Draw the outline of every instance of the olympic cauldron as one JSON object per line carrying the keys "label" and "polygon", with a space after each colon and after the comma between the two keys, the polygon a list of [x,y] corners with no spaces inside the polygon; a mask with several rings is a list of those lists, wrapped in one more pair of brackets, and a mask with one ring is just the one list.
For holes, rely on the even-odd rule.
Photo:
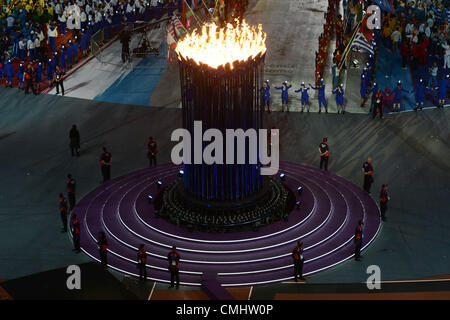
{"label": "olympic cauldron", "polygon": [[[263,114],[261,90],[263,82],[264,62],[266,52],[265,37],[260,24],[257,28],[251,27],[244,21],[236,26],[229,24],[224,28],[219,28],[213,24],[203,26],[200,34],[195,30],[179,42],[176,49],[180,72],[183,126],[191,135],[195,136],[194,122],[201,121],[202,130],[217,129],[225,136],[226,129],[258,130],[263,128]],[[246,140],[245,163],[221,164],[183,163],[184,176],[164,189],[161,213],[170,221],[193,230],[211,232],[234,232],[258,227],[286,217],[293,201],[290,191],[277,180],[262,175],[258,149],[256,163],[248,161],[253,156],[248,145],[250,141]],[[192,144],[190,155],[196,151]],[[224,143],[223,154],[227,151]],[[204,143],[201,152],[205,148]]]}

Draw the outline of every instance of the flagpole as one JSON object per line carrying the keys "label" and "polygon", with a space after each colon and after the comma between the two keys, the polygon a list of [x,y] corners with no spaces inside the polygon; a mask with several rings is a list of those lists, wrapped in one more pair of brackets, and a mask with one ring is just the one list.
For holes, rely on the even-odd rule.
{"label": "flagpole", "polygon": [[355,30],[349,42],[349,43],[346,48],[345,47],[340,63],[339,61],[338,69],[342,69],[341,68],[343,64],[343,61],[345,61],[353,43],[355,37],[358,31],[361,24],[361,22],[360,22],[355,29]]}
{"label": "flagpole", "polygon": [[189,9],[192,13],[192,14],[196,20],[199,25],[200,27],[202,23],[201,22],[196,15],[192,9],[189,5],[186,0],[184,0],[184,2]]}
{"label": "flagpole", "polygon": [[212,19],[214,19],[214,18],[211,12],[209,12],[209,10],[207,6],[204,1],[205,0],[201,0],[204,6],[208,12]]}

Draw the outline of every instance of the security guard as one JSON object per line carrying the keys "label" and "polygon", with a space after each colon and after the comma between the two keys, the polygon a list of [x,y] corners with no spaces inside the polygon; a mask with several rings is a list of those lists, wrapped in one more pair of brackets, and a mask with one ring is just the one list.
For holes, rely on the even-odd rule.
{"label": "security guard", "polygon": [[363,219],[358,222],[358,226],[356,227],[354,240],[355,246],[355,259],[356,261],[360,261],[361,256],[360,253],[362,245],[363,231],[362,227],[363,223]]}
{"label": "security guard", "polygon": [[103,178],[103,182],[110,180],[111,165],[112,159],[112,155],[107,151],[106,147],[102,147],[103,152],[101,155],[100,160],[101,170]]}
{"label": "security guard", "polygon": [[63,226],[62,232],[67,232],[67,224],[68,206],[66,198],[64,197],[62,193],[60,193],[59,196],[59,209],[62,222]]}
{"label": "security guard", "polygon": [[156,155],[158,151],[156,142],[153,139],[153,137],[149,137],[148,143],[147,147],[148,151],[149,167],[151,167],[153,163],[156,168],[157,163],[156,159]]}
{"label": "security guard", "polygon": [[74,251],[77,253],[79,253],[81,251],[80,246],[80,224],[76,214],[74,214],[72,215],[71,224],[71,230],[73,238],[74,248],[72,251]]}
{"label": "security guard", "polygon": [[294,261],[294,278],[297,283],[298,279],[298,277],[302,280],[307,280],[303,277],[303,273],[304,258],[303,254],[304,248],[302,241],[298,241],[296,247],[294,248],[292,253],[292,257]]}
{"label": "security guard", "polygon": [[362,169],[362,171],[364,175],[364,183],[363,187],[366,192],[369,193],[370,193],[371,184],[372,184],[374,180],[373,177],[374,172],[372,164],[372,160],[369,156],[366,161],[367,162],[364,162]]}
{"label": "security guard", "polygon": [[381,219],[384,221],[386,221],[386,212],[388,208],[387,204],[390,199],[390,198],[387,191],[388,190],[388,186],[387,184],[383,184],[380,193],[380,207]]}
{"label": "security guard", "polygon": [[98,244],[100,258],[102,267],[105,268],[107,267],[107,243],[106,236],[104,232],[99,232],[98,236],[98,240],[97,244]]}
{"label": "security guard", "polygon": [[171,252],[169,252],[168,257],[169,266],[169,270],[171,274],[171,284],[169,288],[173,288],[174,286],[174,281],[176,277],[176,279],[177,285],[176,283],[177,290],[179,287],[179,267],[180,255],[176,250],[176,248],[177,247],[173,246]]}
{"label": "security guard", "polygon": [[140,244],[139,247],[137,254],[137,265],[139,269],[139,279],[142,280],[146,280],[147,276],[146,266],[147,254],[144,248],[144,244]]}
{"label": "security guard", "polygon": [[72,211],[75,205],[76,201],[75,195],[76,183],[75,179],[73,178],[71,174],[68,174],[67,177],[68,178],[67,183],[67,193],[69,202],[70,210],[71,211]]}
{"label": "security guard", "polygon": [[319,148],[318,148],[320,156],[321,156],[320,164],[320,168],[321,170],[323,166],[325,171],[329,170],[328,169],[329,151],[329,146],[327,142],[327,138],[323,138],[323,142],[319,144]]}

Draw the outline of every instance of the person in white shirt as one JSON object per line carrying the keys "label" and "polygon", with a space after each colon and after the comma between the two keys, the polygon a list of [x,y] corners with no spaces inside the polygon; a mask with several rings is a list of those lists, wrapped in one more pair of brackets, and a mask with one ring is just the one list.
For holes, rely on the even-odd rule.
{"label": "person in white shirt", "polygon": [[23,62],[24,62],[25,54],[25,52],[27,44],[26,40],[22,38],[18,44],[19,48],[18,52],[20,61]]}
{"label": "person in white shirt", "polygon": [[444,68],[450,68],[450,47],[448,43],[446,42],[445,41],[442,45],[442,49],[443,47],[445,51],[444,62]]}
{"label": "person in white shirt", "polygon": [[400,32],[398,28],[391,34],[391,36],[393,43],[393,53],[396,53],[399,47],[400,42],[401,44],[402,37]]}
{"label": "person in white shirt", "polygon": [[63,14],[59,14],[58,18],[60,25],[60,31],[62,35],[65,35],[66,33],[66,22],[67,20],[65,15]]}
{"label": "person in white shirt", "polygon": [[37,35],[34,40],[35,52],[35,56],[37,60],[40,60],[41,56],[41,49],[40,45],[41,41],[39,35]]}
{"label": "person in white shirt", "polygon": [[35,57],[34,55],[35,51],[35,47],[33,37],[32,35],[32,38],[27,41],[27,45],[28,55],[30,57],[30,61],[33,62],[35,61]]}
{"label": "person in white shirt", "polygon": [[80,8],[81,12],[80,13],[80,17],[81,27],[82,29],[86,28],[87,18],[86,12],[85,12],[83,8]]}
{"label": "person in white shirt", "polygon": [[48,42],[51,52],[55,52],[55,47],[56,37],[58,36],[58,32],[56,26],[48,24],[47,26],[47,30]]}
{"label": "person in white shirt", "polygon": [[410,22],[410,23],[407,24],[405,28],[405,33],[407,38],[410,39],[411,39],[412,35],[414,31],[414,24]]}

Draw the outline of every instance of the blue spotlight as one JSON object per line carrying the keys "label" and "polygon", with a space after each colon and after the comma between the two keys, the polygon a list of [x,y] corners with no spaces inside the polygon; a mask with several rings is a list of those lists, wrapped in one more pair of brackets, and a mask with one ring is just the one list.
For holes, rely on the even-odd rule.
{"label": "blue spotlight", "polygon": [[296,203],[296,209],[299,209],[301,204],[300,200],[299,202],[298,200]]}
{"label": "blue spotlight", "polygon": [[151,195],[148,195],[148,200],[151,205],[153,198]]}
{"label": "blue spotlight", "polygon": [[299,195],[301,195],[303,188],[302,190],[302,186],[299,186],[297,189]]}
{"label": "blue spotlight", "polygon": [[285,181],[286,175],[285,177],[285,173],[281,173],[280,175],[280,179],[281,181]]}

